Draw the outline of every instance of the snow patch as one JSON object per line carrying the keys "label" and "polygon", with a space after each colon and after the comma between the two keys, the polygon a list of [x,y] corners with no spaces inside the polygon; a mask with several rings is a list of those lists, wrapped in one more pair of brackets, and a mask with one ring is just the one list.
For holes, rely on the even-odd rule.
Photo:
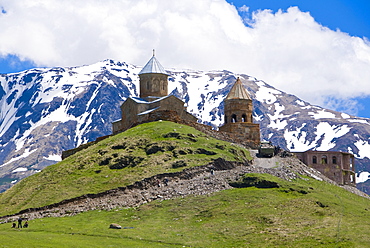
{"label": "snow patch", "polygon": [[366,120],[362,119],[350,119],[347,121],[354,123],[359,123],[368,124],[370,123]]}
{"label": "snow patch", "polygon": [[296,100],[296,103],[301,106],[305,106],[306,105],[303,101],[299,100]]}
{"label": "snow patch", "polygon": [[28,170],[28,169],[24,167],[20,167],[12,171],[12,173],[20,172],[24,172]]}
{"label": "snow patch", "polygon": [[360,172],[362,173],[357,173],[356,178],[356,183],[361,183],[366,182],[369,178],[370,177],[370,173],[368,172]]}
{"label": "snow patch", "polygon": [[47,157],[44,156],[43,158],[48,160],[57,161],[61,161],[62,160],[60,155],[55,154],[51,154]]}
{"label": "snow patch", "polygon": [[[311,141],[306,141],[307,133],[300,130],[307,124],[302,124],[302,126],[293,131],[285,130],[284,133],[284,137],[286,140],[288,149],[291,149],[291,151],[300,152],[306,151],[315,148],[318,150],[326,151],[329,150],[335,146],[335,142],[333,142],[334,139],[342,136],[349,132],[352,129],[346,125],[338,126],[334,125],[332,126],[326,122],[322,122],[317,125],[315,134],[316,134],[315,140]],[[321,144],[318,143],[321,139]]]}
{"label": "snow patch", "polygon": [[37,150],[38,149],[35,149],[31,151],[28,150],[30,149],[25,149],[25,152],[21,155],[15,158],[10,159],[9,161],[1,165],[0,166],[1,167],[2,167],[9,164],[19,160],[28,156]]}
{"label": "snow patch", "polygon": [[336,126],[336,125],[332,126],[328,123],[326,122],[322,122],[317,125],[317,127],[315,143],[318,143],[319,139],[323,138],[321,142],[320,146],[318,149],[325,151],[332,149],[335,145],[334,141],[333,143],[334,138],[337,138],[342,136],[349,132],[352,129],[346,125],[344,125],[340,126],[340,125]]}
{"label": "snow patch", "polygon": [[[281,94],[281,92],[277,90],[267,87],[263,84],[262,86],[260,83],[260,87],[255,96],[257,100],[261,102],[265,102],[270,104],[274,102],[276,102],[277,98],[275,95],[277,95]],[[255,82],[258,84],[259,84],[259,82]]]}
{"label": "snow patch", "polygon": [[312,116],[316,119],[333,118],[337,117],[336,116],[335,114],[324,110],[321,110],[315,113],[316,112],[308,112],[308,114]]}
{"label": "snow patch", "polygon": [[354,143],[354,144],[358,149],[358,157],[356,157],[361,159],[366,157],[370,158],[370,154],[369,153],[370,149],[370,145],[369,142],[360,140],[359,140]]}

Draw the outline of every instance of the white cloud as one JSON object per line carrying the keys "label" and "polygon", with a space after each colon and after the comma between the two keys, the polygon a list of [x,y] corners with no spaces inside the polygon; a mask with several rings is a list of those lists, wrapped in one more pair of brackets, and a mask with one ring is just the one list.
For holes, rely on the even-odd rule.
{"label": "white cloud", "polygon": [[249,7],[245,5],[242,6],[237,9],[241,12],[249,12]]}
{"label": "white cloud", "polygon": [[0,55],[15,54],[24,59],[29,59],[41,66],[72,66],[92,63],[109,58],[139,65],[145,64],[151,55],[151,51],[154,47],[158,58],[166,68],[189,68],[202,70],[217,69],[224,69],[239,73],[245,73],[265,81],[277,88],[296,95],[312,103],[322,105],[335,102],[331,99],[345,100],[370,94],[370,44],[368,40],[350,36],[344,32],[330,30],[316,22],[309,13],[305,13],[294,7],[276,13],[266,10],[248,14],[248,5],[241,9],[250,19],[242,20],[235,7],[224,0],[186,0],[182,1],[162,0],[92,0],[88,1],[60,0],[51,1],[45,0],[32,1],[22,0],[0,0],[0,5],[6,13],[0,13]]}

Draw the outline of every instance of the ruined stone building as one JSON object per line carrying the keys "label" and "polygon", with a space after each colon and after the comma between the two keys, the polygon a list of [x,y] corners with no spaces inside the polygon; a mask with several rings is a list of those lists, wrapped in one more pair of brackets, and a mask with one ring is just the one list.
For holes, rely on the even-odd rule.
{"label": "ruined stone building", "polygon": [[121,119],[112,123],[113,127],[113,135],[128,129],[137,124],[151,121],[166,120],[176,121],[178,119],[194,122],[197,122],[197,118],[187,112],[183,101],[172,95],[168,95],[168,75],[162,66],[154,56],[152,57],[139,73],[140,97],[133,97],[127,98],[125,102],[121,105]]}
{"label": "ruined stone building", "polygon": [[341,185],[349,185],[356,186],[355,175],[355,165],[354,163],[355,159],[353,154],[345,152],[329,151],[317,151],[309,150],[305,152],[295,152],[296,156],[304,163],[309,166],[319,171],[324,175],[329,178]]}
{"label": "ruined stone building", "polygon": [[238,78],[225,99],[224,100],[224,125],[219,128],[220,131],[238,134],[244,139],[250,141],[256,145],[260,145],[260,128],[259,124],[253,123],[253,118],[252,114],[253,110],[253,106],[252,99],[243,86],[241,80]]}

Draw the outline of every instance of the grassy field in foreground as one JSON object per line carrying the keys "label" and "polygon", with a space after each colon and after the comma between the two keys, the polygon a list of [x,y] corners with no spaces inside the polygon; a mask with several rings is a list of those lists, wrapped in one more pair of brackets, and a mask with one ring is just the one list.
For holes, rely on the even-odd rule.
{"label": "grassy field in foreground", "polygon": [[124,132],[108,138],[59,162],[44,169],[40,172],[21,181],[5,192],[0,195],[0,216],[17,212],[23,209],[43,206],[91,193],[99,193],[110,189],[129,185],[137,181],[162,173],[175,172],[187,168],[206,164],[220,157],[230,161],[245,161],[251,159],[249,151],[226,142],[212,138],[188,126],[166,121],[154,122],[139,125]]}
{"label": "grassy field in foreground", "polygon": [[[10,223],[0,225],[1,247],[188,247],[369,247],[370,241],[370,201],[366,199],[350,193],[336,186],[311,179],[300,179],[293,182],[284,181],[269,175],[262,175],[260,180],[269,180],[274,182],[279,186],[275,188],[237,188],[220,192],[207,196],[198,196],[153,202],[137,208],[117,209],[110,211],[93,211],[84,213],[71,217],[31,220],[29,229],[10,229]],[[108,228],[111,223],[117,223],[126,229],[114,230]],[[258,178],[258,173],[252,175]]]}

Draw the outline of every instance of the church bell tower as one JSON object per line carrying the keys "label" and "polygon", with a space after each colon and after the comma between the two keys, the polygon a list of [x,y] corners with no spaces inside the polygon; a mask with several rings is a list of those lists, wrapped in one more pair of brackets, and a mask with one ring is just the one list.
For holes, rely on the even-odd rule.
{"label": "church bell tower", "polygon": [[238,136],[243,138],[250,146],[255,148],[259,146],[260,142],[260,129],[259,124],[253,123],[253,118],[252,114],[253,110],[253,105],[252,100],[250,96],[243,86],[242,81],[238,78],[234,84],[226,98],[224,100],[224,125],[218,128],[221,131],[231,133]]}
{"label": "church bell tower", "polygon": [[140,98],[159,97],[163,97],[168,95],[168,75],[162,66],[156,58],[153,49],[153,55],[152,57],[139,73],[140,87]]}
{"label": "church bell tower", "polygon": [[251,98],[247,92],[244,88],[239,77],[224,100],[224,116],[225,124],[227,123],[244,122],[249,123],[253,123],[252,116],[253,107]]}

